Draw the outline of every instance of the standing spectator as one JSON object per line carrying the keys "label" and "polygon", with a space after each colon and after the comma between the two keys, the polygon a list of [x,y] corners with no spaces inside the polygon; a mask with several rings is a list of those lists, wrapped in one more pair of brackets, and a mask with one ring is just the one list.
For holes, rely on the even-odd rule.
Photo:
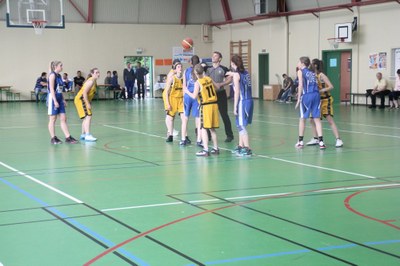
{"label": "standing spectator", "polygon": [[373,89],[369,89],[365,91],[367,91],[367,96],[371,97],[371,106],[368,107],[371,108],[376,108],[376,98],[377,96],[381,98],[381,105],[380,103],[379,109],[384,109],[385,107],[385,96],[390,94],[390,90],[388,88],[388,84],[386,80],[382,77],[382,73],[380,72],[379,71],[376,75],[377,80],[376,81],[374,86]]}
{"label": "standing spectator", "polygon": [[85,79],[82,75],[81,71],[79,69],[77,72],[77,76],[75,76],[73,80],[74,80],[74,91],[77,92],[78,92],[83,85],[83,84],[85,80]]}
{"label": "standing spectator", "polygon": [[146,68],[142,67],[140,62],[137,62],[136,70],[135,74],[136,74],[137,85],[138,93],[138,99],[142,98],[143,99],[144,99],[146,94],[145,77],[149,72],[148,71]]}
{"label": "standing spectator", "polygon": [[48,128],[51,138],[51,144],[61,144],[62,142],[55,134],[55,123],[58,117],[60,117],[61,128],[66,138],[65,141],[66,143],[75,144],[79,142],[72,137],[70,133],[68,128],[66,116],[65,111],[66,102],[63,96],[63,81],[60,73],[63,69],[63,64],[59,61],[54,61],[50,63],[50,73],[48,79],[48,111],[49,119]]}
{"label": "standing spectator", "polygon": [[300,106],[299,131],[299,136],[298,141],[295,145],[296,148],[303,148],[304,144],[303,140],[304,138],[305,122],[310,116],[314,121],[316,128],[319,144],[320,149],[325,149],[326,147],[323,141],[322,128],[320,117],[321,112],[320,107],[320,97],[316,75],[313,71],[309,69],[311,63],[309,57],[300,57],[298,64],[299,69],[297,75],[299,80],[297,102],[295,108],[296,109]]}
{"label": "standing spectator", "polygon": [[126,89],[127,89],[127,98],[129,99],[133,99],[135,93],[134,92],[134,86],[136,77],[133,68],[131,68],[131,63],[127,63],[127,67],[124,69],[123,76],[124,81]]}
{"label": "standing spectator", "polygon": [[237,147],[233,152],[241,156],[252,156],[252,150],[250,149],[248,133],[246,127],[252,123],[253,109],[253,105],[251,79],[249,73],[245,70],[242,59],[239,55],[233,55],[231,61],[231,67],[233,72],[226,73],[233,78],[234,90],[234,114],[236,117],[236,126],[238,130],[239,136],[239,143]]}
{"label": "standing spectator", "polygon": [[399,100],[400,92],[400,69],[398,69],[396,73],[397,73],[396,78],[395,85],[392,92],[389,94],[389,98],[390,108],[391,108],[399,109],[398,98]]}
{"label": "standing spectator", "polygon": [[228,104],[227,95],[224,86],[230,84],[232,80],[232,76],[225,77],[225,74],[229,71],[226,67],[221,65],[220,63],[222,59],[222,55],[219,51],[215,51],[212,56],[212,67],[207,68],[206,75],[210,77],[218,86],[217,92],[218,104],[218,109],[224,124],[226,137],[225,142],[231,142],[234,138],[230,119],[228,115]]}
{"label": "standing spectator", "polygon": [[47,87],[48,83],[47,82],[47,74],[46,72],[42,72],[41,76],[38,78],[37,78],[34,90],[35,91],[36,99],[37,104],[39,101],[39,96],[41,93],[40,101],[44,101],[47,96]]}
{"label": "standing spectator", "polygon": [[82,121],[82,133],[80,137],[81,140],[90,141],[96,141],[97,139],[90,133],[90,129],[92,117],[92,109],[91,102],[96,92],[97,82],[98,77],[99,79],[100,73],[98,68],[94,68],[90,71],[91,77],[85,81],[81,89],[75,97],[74,102],[78,115]]}

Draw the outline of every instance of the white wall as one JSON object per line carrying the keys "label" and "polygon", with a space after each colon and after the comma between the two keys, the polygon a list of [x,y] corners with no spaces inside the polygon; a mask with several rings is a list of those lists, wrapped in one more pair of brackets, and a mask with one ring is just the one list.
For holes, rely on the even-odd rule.
{"label": "white wall", "polygon": [[[172,58],[172,47],[181,46],[181,40],[188,36],[194,40],[195,52],[201,57],[208,56],[212,53],[211,44],[201,42],[201,26],[197,25],[193,26],[108,24],[97,24],[73,23],[67,24],[65,30],[45,29],[43,35],[35,35],[33,29],[17,28],[7,28],[4,23],[0,23],[1,46],[0,53],[0,85],[12,85],[14,91],[22,92],[21,99],[30,99],[30,92],[33,88],[37,77],[44,71],[48,71],[49,62],[53,60],[61,60],[64,65],[64,72],[68,73],[71,78],[75,76],[77,70],[83,70],[85,77],[91,68],[98,67],[101,73],[101,84],[107,70],[117,70],[120,75],[120,83],[122,83],[121,75],[124,68],[123,60],[125,56],[135,56],[137,47],[144,48],[143,55],[152,56],[156,59]],[[155,67],[155,75],[169,72],[170,66]]]}
{"label": "white wall", "polygon": [[[214,27],[213,32],[213,50],[220,50],[229,57],[229,41],[252,40],[252,60],[253,96],[258,98],[258,55],[264,47],[269,54],[270,60],[270,68],[269,79],[271,84],[276,82],[275,74],[287,73],[291,76],[295,76],[295,70],[299,57],[305,56],[321,58],[322,50],[333,50],[326,38],[334,37],[334,25],[337,23],[352,22],[355,15],[359,21],[358,30],[353,37],[353,42],[348,44],[340,44],[339,49],[352,49],[352,92],[365,92],[366,89],[371,88],[375,80],[375,75],[379,70],[387,79],[391,74],[391,49],[400,47],[400,37],[398,27],[400,23],[400,5],[395,2],[384,4],[353,8],[354,13],[346,9],[320,13],[317,17],[311,14],[290,16],[287,24],[285,18],[277,18],[261,21],[255,21],[253,26],[247,23],[243,23],[223,26],[219,29]],[[368,60],[369,53],[387,52],[387,69],[375,70],[369,69]],[[227,57],[224,64],[229,64]]]}

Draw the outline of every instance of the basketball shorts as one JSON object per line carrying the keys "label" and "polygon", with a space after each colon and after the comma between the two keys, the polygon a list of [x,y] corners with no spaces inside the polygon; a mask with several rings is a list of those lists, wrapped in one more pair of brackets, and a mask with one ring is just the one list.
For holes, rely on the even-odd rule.
{"label": "basketball shorts", "polygon": [[64,113],[65,115],[65,107],[62,93],[57,93],[55,94],[56,98],[57,103],[58,101],[59,107],[57,108],[55,107],[54,102],[52,98],[50,93],[48,93],[47,98],[48,115],[58,115]]}
{"label": "basketball shorts", "polygon": [[252,99],[248,99],[248,100],[239,101],[238,106],[238,114],[236,117],[236,125],[237,127],[242,126],[247,126],[247,125],[252,123],[253,112],[254,104],[253,106],[253,101]]}
{"label": "basketball shorts", "polygon": [[[184,109],[183,101],[183,97],[175,98],[177,97],[171,97],[170,96],[169,101],[171,108],[171,110],[166,110],[166,114],[172,117],[173,117],[178,113],[183,113]],[[164,105],[166,105],[165,103],[164,101]],[[167,109],[166,106],[165,109]]]}
{"label": "basketball shorts", "polygon": [[185,94],[184,97],[184,113],[186,117],[189,117],[191,113],[192,115],[192,117],[199,117],[199,104],[197,99],[194,99],[189,96],[190,95]]}
{"label": "basketball shorts", "polygon": [[92,113],[91,109],[87,108],[86,102],[84,101],[83,96],[79,97],[75,97],[74,102],[79,118],[83,119],[84,118],[87,116],[91,116],[92,114]]}
{"label": "basketball shorts", "polygon": [[300,118],[302,118],[306,119],[312,117],[316,118],[321,116],[320,101],[320,96],[318,92],[312,92],[314,93],[309,93],[303,94],[301,98],[300,109]]}
{"label": "basketball shorts", "polygon": [[201,105],[200,108],[201,128],[208,129],[215,128],[219,128],[219,114],[217,102],[212,104],[209,104]]}
{"label": "basketball shorts", "polygon": [[324,99],[321,99],[321,118],[326,116],[329,115],[333,117],[334,113],[333,106],[333,101],[334,101],[332,96],[329,97]]}

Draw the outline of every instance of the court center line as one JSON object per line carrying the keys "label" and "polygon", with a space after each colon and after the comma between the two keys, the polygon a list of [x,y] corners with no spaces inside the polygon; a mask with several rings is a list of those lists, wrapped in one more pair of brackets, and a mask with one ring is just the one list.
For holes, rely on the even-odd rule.
{"label": "court center line", "polygon": [[[372,179],[376,179],[377,177],[372,176],[358,173],[341,170],[333,168],[324,167],[293,161],[265,155],[262,155],[256,154],[255,156],[268,159],[284,162],[307,167],[313,168],[341,173],[356,176],[364,177]],[[135,133],[153,137],[162,138],[164,138],[163,137],[156,135],[138,131],[123,128],[109,125],[103,125],[103,126],[116,129]],[[221,150],[225,150],[229,151],[229,149],[223,148],[220,147]]]}
{"label": "court center line", "polygon": [[[398,183],[394,183],[392,184],[366,185],[367,186],[353,186],[336,188],[328,189],[323,189],[312,191],[314,193],[324,193],[345,191],[352,190],[362,190],[366,189],[398,187],[400,184]],[[173,202],[171,203],[164,203],[144,205],[140,205],[124,207],[103,209],[101,211],[103,212],[120,211],[132,209],[149,208],[183,204],[185,202]],[[229,197],[223,199],[225,200],[244,200],[254,198],[284,197],[291,195],[298,192],[285,192],[283,193],[262,194],[256,195],[252,195],[236,197]],[[199,204],[211,202],[221,202],[221,199],[208,199],[206,200],[193,200],[188,202],[192,204],[196,203]]]}

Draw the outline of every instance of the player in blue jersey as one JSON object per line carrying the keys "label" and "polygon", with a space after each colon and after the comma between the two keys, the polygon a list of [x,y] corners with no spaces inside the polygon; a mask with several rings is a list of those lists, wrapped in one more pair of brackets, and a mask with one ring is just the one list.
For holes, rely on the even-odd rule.
{"label": "player in blue jersey", "polygon": [[[197,135],[197,145],[201,145],[200,123],[199,109],[199,105],[198,100],[191,97],[186,93],[184,95],[184,115],[182,121],[182,136],[187,136],[180,141],[180,145],[184,146],[190,144],[191,142],[187,135],[187,127],[188,121],[190,114],[195,118],[195,122]],[[193,55],[190,60],[191,67],[187,68],[184,73],[183,80],[183,90],[186,91],[186,88],[189,92],[193,93],[195,84],[197,80],[196,76],[193,69],[195,65],[199,64],[200,60],[197,55]]]}
{"label": "player in blue jersey", "polygon": [[251,78],[248,72],[244,69],[243,61],[241,57],[237,55],[233,55],[231,59],[231,65],[232,71],[226,73],[233,78],[234,92],[234,114],[236,117],[236,126],[238,130],[239,136],[239,143],[237,147],[233,152],[243,156],[248,156],[252,155],[252,150],[250,149],[248,133],[246,127],[252,122],[253,110],[252,88],[251,83]]}
{"label": "player in blue jersey", "polygon": [[303,137],[304,139],[305,120],[311,117],[314,121],[316,128],[318,136],[319,145],[320,149],[325,149],[326,147],[323,141],[323,137],[322,128],[320,117],[321,110],[320,109],[320,100],[319,89],[317,80],[315,72],[311,69],[309,69],[311,63],[309,57],[301,57],[297,65],[299,69],[297,73],[298,77],[298,95],[297,102],[295,108],[300,107],[299,132],[299,137],[298,141],[295,146],[297,148],[303,148],[304,146]]}
{"label": "player in blue jersey", "polygon": [[65,107],[66,103],[62,93],[63,89],[63,81],[60,73],[63,69],[63,64],[59,61],[54,61],[50,63],[50,68],[48,80],[48,99],[47,97],[48,111],[49,119],[48,128],[51,138],[51,144],[61,144],[62,142],[55,134],[55,123],[59,115],[60,118],[61,128],[66,138],[65,141],[66,143],[75,144],[79,142],[70,135],[67,123]]}

